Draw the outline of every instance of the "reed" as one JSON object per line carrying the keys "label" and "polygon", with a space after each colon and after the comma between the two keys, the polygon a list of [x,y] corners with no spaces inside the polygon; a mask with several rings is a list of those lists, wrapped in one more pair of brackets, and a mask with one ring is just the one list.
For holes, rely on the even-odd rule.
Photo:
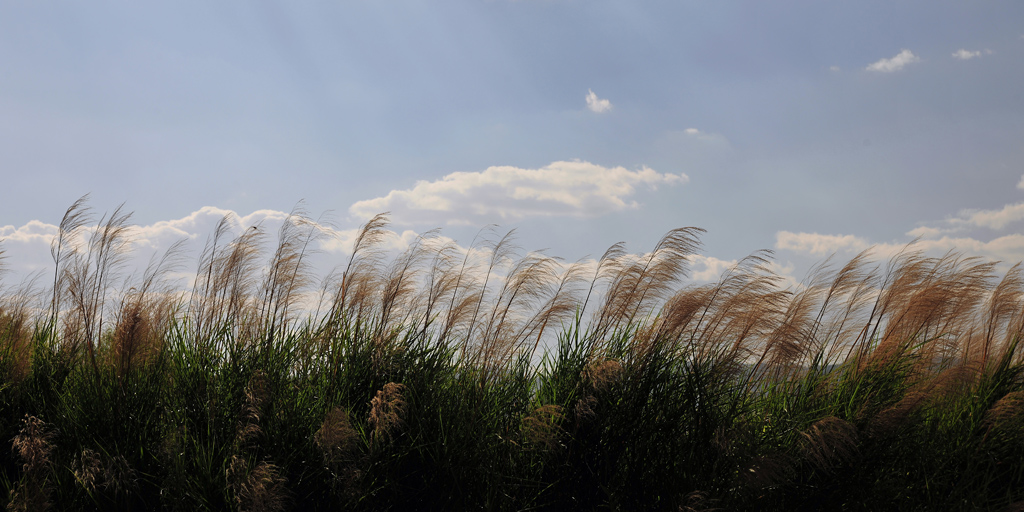
{"label": "reed", "polygon": [[10,510],[280,510],[615,509],[636,510],[947,509],[1010,510],[1024,502],[1024,390],[1020,344],[1024,325],[1024,272],[1019,264],[1000,274],[995,263],[953,252],[936,258],[909,247],[881,262],[867,250],[846,262],[824,261],[797,288],[783,288],[765,250],[740,261],[713,284],[688,282],[688,263],[700,246],[697,228],[671,230],[650,252],[637,255],[614,243],[600,259],[571,262],[518,248],[514,234],[485,230],[465,249],[435,231],[423,234],[401,251],[389,251],[387,215],[379,215],[364,225],[337,271],[318,279],[309,257],[332,230],[296,208],[272,240],[260,225],[233,234],[229,217],[218,224],[198,258],[191,287],[183,291],[167,278],[185,265],[179,245],[135,276],[124,268],[133,226],[121,207],[95,221],[84,197],[68,208],[52,245],[53,283],[3,288],[0,300],[0,440],[0,498]]}

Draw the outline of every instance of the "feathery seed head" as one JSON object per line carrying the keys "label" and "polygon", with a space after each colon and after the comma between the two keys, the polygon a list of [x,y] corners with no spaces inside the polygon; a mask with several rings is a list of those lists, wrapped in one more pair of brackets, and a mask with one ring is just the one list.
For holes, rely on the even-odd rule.
{"label": "feathery seed head", "polygon": [[391,440],[393,435],[403,427],[407,404],[403,396],[405,386],[399,383],[389,382],[380,390],[376,394],[371,402],[368,423],[372,431],[372,435],[375,442]]}

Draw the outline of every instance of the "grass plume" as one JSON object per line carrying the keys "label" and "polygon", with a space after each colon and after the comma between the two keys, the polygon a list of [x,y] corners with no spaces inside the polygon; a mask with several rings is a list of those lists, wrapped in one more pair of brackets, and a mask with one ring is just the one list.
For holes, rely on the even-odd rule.
{"label": "grass plume", "polygon": [[1020,344],[1024,328],[1024,270],[954,252],[934,257],[911,246],[882,262],[869,249],[842,263],[831,258],[814,268],[799,287],[784,287],[768,251],[754,252],[710,283],[695,283],[686,276],[703,231],[695,227],[672,230],[649,252],[634,255],[618,242],[597,259],[572,262],[518,248],[514,234],[486,229],[466,248],[431,230],[394,251],[386,213],[362,225],[337,271],[318,279],[310,258],[335,232],[296,207],[272,238],[264,226],[240,226],[233,216],[221,219],[201,251],[187,290],[170,279],[185,263],[178,245],[139,274],[125,272],[133,227],[121,207],[95,221],[84,197],[67,209],[52,244],[53,286],[42,291],[32,282],[4,290],[0,299],[0,431],[0,487],[9,509],[327,510],[564,509],[690,510],[713,509],[1011,509],[1024,501],[1024,388]]}

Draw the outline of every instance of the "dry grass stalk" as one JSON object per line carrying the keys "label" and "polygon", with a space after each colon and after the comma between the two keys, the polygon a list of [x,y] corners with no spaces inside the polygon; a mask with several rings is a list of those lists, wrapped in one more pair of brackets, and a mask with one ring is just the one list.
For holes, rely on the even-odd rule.
{"label": "dry grass stalk", "polygon": [[13,451],[22,462],[22,477],[12,491],[7,508],[11,511],[41,511],[48,510],[51,491],[50,480],[50,456],[54,448],[51,442],[55,435],[44,422],[36,417],[26,415],[22,421],[23,425],[18,435],[12,440]]}
{"label": "dry grass stalk", "polygon": [[234,454],[226,471],[227,482],[232,492],[236,506],[240,512],[277,512],[287,509],[286,478],[280,474],[280,470],[277,466],[266,461],[261,461],[253,465],[243,457]]}
{"label": "dry grass stalk", "polygon": [[[423,301],[423,314],[421,322],[421,335],[425,335],[428,331],[443,314],[441,310],[447,297],[454,296],[463,275],[455,270],[458,259],[458,247],[452,240],[439,241],[440,237],[435,239],[430,239],[432,243],[429,249],[433,254],[431,263],[427,272]],[[443,340],[448,339],[442,330],[438,330],[438,339]]]}
{"label": "dry grass stalk", "polygon": [[623,372],[622,364],[617,360],[601,357],[594,357],[582,372],[581,379],[584,384],[584,388],[581,392],[581,396],[577,401],[574,407],[574,417],[578,425],[583,422],[587,422],[595,417],[594,407],[598,404],[598,396],[610,387],[621,380]]}
{"label": "dry grass stalk", "polygon": [[744,487],[753,491],[757,491],[787,484],[792,481],[796,473],[793,460],[784,454],[774,454],[757,457],[745,471],[741,471],[739,478]]}
{"label": "dry grass stalk", "polygon": [[19,383],[28,376],[31,364],[32,348],[32,325],[33,321],[30,304],[33,297],[32,283],[30,282],[13,291],[0,296],[0,382],[13,383]]}
{"label": "dry grass stalk", "polygon": [[[977,382],[981,369],[977,364],[965,363],[934,372],[921,372],[910,376],[909,387],[902,398],[895,404],[880,411],[869,418],[867,433],[873,436],[889,437],[897,435],[913,422],[917,413],[925,407],[942,407],[944,402],[957,395],[967,387]],[[868,417],[873,411],[864,410],[859,413],[859,420]]]}
{"label": "dry grass stalk", "polygon": [[598,399],[592,394],[586,393],[577,400],[573,410],[577,428],[581,424],[588,422],[596,417],[596,413],[594,409],[598,403]]}
{"label": "dry grass stalk", "polygon": [[594,330],[600,337],[620,327],[630,326],[634,321],[644,318],[652,310],[655,305],[666,299],[687,270],[688,256],[696,252],[700,245],[697,237],[703,230],[691,227],[672,230],[661,239],[652,252],[631,263],[622,262],[606,267],[613,275],[597,318]]}
{"label": "dry grass stalk", "polygon": [[557,265],[555,260],[542,255],[532,254],[517,260],[503,280],[502,286],[493,302],[493,306],[487,321],[480,334],[478,363],[484,367],[499,367],[530,338],[531,325],[538,325],[523,313],[532,310],[534,305],[545,297],[552,294],[553,286],[559,281],[555,271]]}
{"label": "dry grass stalk", "polygon": [[987,311],[982,329],[983,335],[980,358],[982,364],[987,366],[992,361],[997,361],[1004,355],[1005,351],[1013,347],[1015,341],[1021,339],[1024,334],[1024,278],[1024,269],[1018,262],[1007,272],[992,291],[987,302]]}
{"label": "dry grass stalk", "polygon": [[241,447],[256,442],[262,434],[260,423],[264,403],[269,395],[268,382],[263,372],[258,370],[253,375],[247,384],[245,392],[245,400],[242,407],[241,415],[236,434],[236,442]]}
{"label": "dry grass stalk", "polygon": [[399,325],[411,323],[417,297],[417,281],[421,271],[420,267],[421,263],[426,257],[424,235],[416,238],[412,244],[395,259],[385,272],[380,300],[380,311],[376,336],[381,336],[394,325],[392,321]]}
{"label": "dry grass stalk", "polygon": [[77,482],[90,493],[93,492],[102,485],[103,466],[98,453],[91,449],[84,449],[76,460],[72,470]]}
{"label": "dry grass stalk", "polygon": [[436,260],[450,270],[453,277],[450,282],[444,284],[444,297],[448,297],[448,304],[445,312],[438,315],[444,319],[436,335],[439,341],[443,343],[458,339],[467,340],[474,317],[475,306],[483,296],[482,278],[477,274],[477,270],[470,264],[470,259],[476,251],[475,247],[472,243],[458,264],[458,271],[454,270],[455,266],[454,262],[448,263],[447,258]]}
{"label": "dry grass stalk", "polygon": [[263,434],[260,424],[263,406],[269,395],[267,377],[260,371],[256,371],[247,383],[241,417],[236,431],[235,450],[225,475],[230,490],[240,511],[277,511],[284,510],[286,503],[286,478],[281,475],[278,466],[266,461],[255,462],[245,455]]}
{"label": "dry grass stalk", "polygon": [[[489,325],[481,329],[486,329],[483,334],[477,333],[477,326],[490,283],[502,266],[513,258],[518,249],[515,243],[515,233],[512,229],[495,242],[485,241],[490,252],[486,268],[482,273],[479,290],[473,294],[477,301],[472,307],[472,313],[469,319],[463,343],[463,353],[469,364],[476,366],[481,366],[483,362],[494,360],[489,355],[493,353],[493,344],[478,341],[472,336],[476,334],[481,340],[487,340]],[[499,306],[501,300],[495,300],[495,312]],[[507,287],[508,279],[500,280]],[[467,253],[466,261],[471,254]]]}
{"label": "dry grass stalk", "polygon": [[54,262],[54,278],[50,308],[51,321],[55,321],[61,309],[68,272],[69,262],[78,252],[80,248],[78,241],[83,227],[91,221],[90,210],[86,204],[88,197],[88,193],[74,202],[66,211],[58,227],[58,233],[51,242],[50,252]]}
{"label": "dry grass stalk", "polygon": [[376,395],[371,401],[368,422],[371,432],[372,439],[375,444],[391,441],[394,435],[403,428],[407,407],[407,403],[403,396],[405,385],[389,381],[382,389],[377,391]]}
{"label": "dry grass stalk", "polygon": [[198,341],[203,345],[214,341],[215,335],[226,326],[230,326],[236,334],[236,339],[243,343],[255,341],[252,336],[261,329],[254,303],[256,277],[260,267],[257,260],[264,235],[259,226],[252,226],[225,245],[222,241],[230,229],[233,218],[229,214],[220,220],[212,237],[207,243],[200,257],[199,267],[189,303],[188,315],[195,327],[193,330]]}
{"label": "dry grass stalk", "polygon": [[137,292],[125,296],[116,315],[115,325],[110,340],[111,345],[109,355],[117,376],[122,379],[134,369],[151,361],[164,347],[165,336],[173,321],[176,300],[172,294],[152,294]]}
{"label": "dry grass stalk", "polygon": [[606,358],[596,358],[589,363],[584,371],[584,380],[590,384],[595,391],[604,391],[619,381],[622,377],[624,368],[620,362],[614,359]]}
{"label": "dry grass stalk", "polygon": [[1024,391],[1013,391],[994,403],[986,413],[984,419],[984,424],[988,427],[990,434],[1000,435],[1012,438],[1024,434]]}
{"label": "dry grass stalk", "polygon": [[383,213],[375,216],[362,227],[355,241],[347,264],[340,278],[333,301],[332,320],[341,318],[362,319],[364,312],[369,317],[371,299],[376,289],[379,272],[384,257],[379,245],[387,238],[388,213]]}
{"label": "dry grass stalk", "polygon": [[78,483],[91,494],[101,490],[112,492],[116,495],[130,494],[138,490],[137,473],[123,456],[103,457],[92,449],[84,449],[73,465],[72,471]]}
{"label": "dry grass stalk", "polygon": [[260,323],[271,338],[279,332],[287,331],[292,320],[292,315],[302,292],[313,283],[313,278],[307,257],[313,252],[312,244],[321,238],[324,234],[318,223],[312,221],[301,207],[296,207],[287,217],[280,227],[277,247],[270,261],[261,290]]}
{"label": "dry grass stalk", "polygon": [[550,451],[557,449],[559,445],[559,438],[561,431],[561,423],[564,418],[562,408],[554,404],[547,404],[537,408],[529,415],[522,419],[522,430],[527,446]]}
{"label": "dry grass stalk", "polygon": [[730,343],[729,352],[737,354],[759,350],[764,353],[772,348],[769,340],[765,340],[779,324],[790,296],[788,292],[780,292],[777,286],[780,279],[768,267],[770,252],[759,252],[742,259],[722,275],[716,285],[700,292],[700,312],[689,330],[689,343],[701,350],[709,350],[723,343]]}
{"label": "dry grass stalk", "polygon": [[[129,221],[131,214],[122,212],[123,205],[108,216],[104,216],[89,237],[86,252],[73,251],[66,256],[56,254],[64,249],[65,242],[56,242],[57,247],[54,251],[55,258],[61,260],[60,277],[55,283],[54,308],[63,301],[56,295],[58,288],[66,295],[71,304],[66,316],[64,328],[65,340],[76,346],[85,345],[92,368],[98,372],[97,348],[104,331],[104,307],[108,293],[114,282],[119,276],[126,258],[126,253],[129,242]],[[74,226],[77,233],[82,226]]]}
{"label": "dry grass stalk", "polygon": [[[899,256],[886,280],[889,284],[879,296],[879,320],[873,332],[878,332],[883,317],[885,321],[878,346],[873,350],[869,363],[881,363],[906,352],[914,344],[926,365],[949,355],[941,348],[959,345],[958,339],[969,340],[971,322],[992,283],[994,263],[982,262],[975,258],[963,258],[952,252],[940,258],[925,258],[916,252]],[[944,343],[934,343],[945,338],[950,338]]]}
{"label": "dry grass stalk", "polygon": [[324,454],[325,461],[330,465],[349,460],[356,452],[358,448],[359,436],[351,423],[348,411],[335,406],[328,413],[314,437],[314,441]]}
{"label": "dry grass stalk", "polygon": [[322,453],[326,467],[333,475],[332,485],[335,491],[348,498],[355,498],[358,494],[357,484],[362,475],[357,465],[359,435],[351,423],[348,410],[335,407],[328,413],[314,437],[314,441]]}
{"label": "dry grass stalk", "polygon": [[850,462],[857,455],[859,438],[856,426],[832,415],[818,420],[802,433],[801,451],[804,459],[808,461],[816,470],[828,472],[836,466]]}

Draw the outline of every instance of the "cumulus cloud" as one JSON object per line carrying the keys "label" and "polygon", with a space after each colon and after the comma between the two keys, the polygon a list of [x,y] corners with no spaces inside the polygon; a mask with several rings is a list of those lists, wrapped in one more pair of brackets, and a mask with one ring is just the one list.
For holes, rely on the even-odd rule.
{"label": "cumulus cloud", "polygon": [[792,251],[816,257],[820,257],[834,253],[852,254],[870,248],[874,258],[887,259],[907,250],[918,251],[937,256],[952,251],[1011,264],[1024,260],[1024,234],[1012,234],[985,241],[969,237],[953,237],[946,235],[935,238],[920,238],[908,244],[895,242],[870,244],[864,239],[851,235],[822,235],[811,233],[794,233],[783,231],[777,234],[776,249]]}
{"label": "cumulus cloud", "polygon": [[58,232],[58,226],[41,222],[37,220],[33,220],[20,227],[16,227],[12,225],[8,225],[0,227],[0,239],[11,242],[30,243],[37,242],[44,242],[48,244]]}
{"label": "cumulus cloud", "polygon": [[939,228],[924,226],[920,226],[907,232],[907,235],[917,238],[934,238],[942,235],[945,231]]}
{"label": "cumulus cloud", "polygon": [[951,54],[953,58],[961,60],[967,60],[978,57],[982,55],[982,51],[969,51],[965,49],[961,49]]}
{"label": "cumulus cloud", "polygon": [[688,256],[691,267],[690,279],[699,282],[712,282],[717,281],[724,272],[737,264],[739,260],[725,260],[714,257],[695,254]]}
{"label": "cumulus cloud", "polygon": [[[998,237],[988,242],[969,237],[955,237],[945,236],[935,239],[924,239],[916,242],[909,248],[937,255],[952,251],[957,251],[965,254],[979,256],[1006,263],[1015,263],[1024,260],[1024,235],[1016,234]],[[908,247],[904,244],[887,243],[875,245],[875,250],[880,255],[892,256]]]}
{"label": "cumulus cloud", "polygon": [[859,252],[871,246],[865,239],[851,235],[826,235],[815,233],[796,233],[788,231],[778,231],[776,235],[776,249],[807,253],[817,256],[823,256],[838,252]]}
{"label": "cumulus cloud", "polygon": [[613,107],[611,103],[608,99],[600,99],[592,90],[588,89],[588,93],[586,96],[586,103],[588,108],[592,111],[598,113],[603,113],[610,110]]}
{"label": "cumulus cloud", "polygon": [[[977,228],[981,228],[993,230],[1001,230],[1012,224],[1024,220],[1024,202],[1008,204],[998,209],[962,209],[956,215],[948,217],[936,225],[919,227],[907,232],[913,236],[920,236],[932,238],[945,234],[951,234]],[[1016,184],[1016,188],[1024,190],[1024,175]]]}
{"label": "cumulus cloud", "polygon": [[[904,241],[897,240],[878,243],[850,234],[826,235],[811,233],[780,231],[776,233],[775,249],[789,251],[806,256],[821,257],[836,253],[847,255],[870,248],[873,256],[880,259],[889,258],[905,250],[920,251],[932,256],[939,256],[950,251],[969,256],[976,256],[999,262],[1004,269],[1010,265],[1024,260],[1024,235],[1017,224],[1024,220],[1024,201],[1005,205],[996,209],[965,209],[941,221],[920,225],[906,232],[908,238]],[[1016,186],[1024,189],[1024,176]]]}
{"label": "cumulus cloud", "polygon": [[1002,209],[996,210],[962,210],[956,218],[949,219],[948,222],[954,226],[967,227],[980,227],[999,230],[1003,228],[1007,225],[1024,219],[1024,203],[1006,204]]}
{"label": "cumulus cloud", "polygon": [[253,226],[261,226],[268,229],[276,229],[289,216],[287,212],[272,210],[258,210],[243,216],[231,210],[210,206],[205,206],[181,218],[158,222],[148,225],[134,227],[132,234],[132,241],[135,245],[155,248],[163,247],[177,239],[203,240],[214,232],[216,226],[223,218],[228,217],[229,231],[236,235]]}
{"label": "cumulus cloud", "polygon": [[654,190],[660,185],[685,184],[689,180],[685,174],[661,173],[647,167],[632,171],[621,167],[609,168],[583,161],[558,161],[538,169],[527,169],[509,166],[490,167],[481,172],[454,172],[434,181],[419,181],[410,189],[390,191],[386,196],[357,202],[348,211],[358,218],[366,219],[380,212],[390,211],[396,223],[413,224],[479,224],[499,219],[503,221],[542,216],[594,217],[613,212],[638,208],[640,204],[629,199],[640,185]]}
{"label": "cumulus cloud", "polygon": [[[326,253],[333,254],[350,254],[360,232],[358,228],[339,230],[325,228],[325,232],[330,235],[320,241],[320,249]],[[379,248],[389,251],[399,252],[409,248],[421,234],[412,230],[405,230],[401,232],[389,231],[387,237],[381,241]]]}
{"label": "cumulus cloud", "polygon": [[[709,256],[695,254],[687,257],[690,264],[690,279],[697,283],[706,283],[717,282],[728,271],[732,269],[740,262],[736,259],[727,260]],[[795,289],[801,286],[800,282],[794,274],[796,267],[791,263],[783,264],[774,260],[770,260],[765,265],[768,271],[780,278],[778,284],[780,288],[786,288]]]}
{"label": "cumulus cloud", "polygon": [[818,258],[835,253],[844,253],[848,255],[870,248],[872,256],[882,260],[890,258],[908,250],[921,252],[935,256],[940,256],[952,251],[971,256],[978,256],[989,260],[1002,262],[1004,267],[1017,262],[1024,261],[1024,234],[1009,234],[986,241],[966,236],[956,237],[946,234],[941,230],[925,227],[918,227],[907,233],[915,238],[906,242],[869,243],[865,239],[852,235],[822,235],[814,233],[795,233],[784,231],[777,232],[775,249],[791,251]]}
{"label": "cumulus cloud", "polygon": [[[130,271],[143,270],[152,256],[161,254],[177,242],[185,240],[185,254],[197,257],[208,239],[214,232],[218,223],[227,215],[228,221],[228,238],[233,238],[252,226],[259,226],[267,236],[266,240],[268,244],[276,242],[277,230],[288,217],[289,213],[273,210],[259,210],[246,215],[240,215],[230,210],[207,206],[180,218],[156,222],[151,224],[129,226],[127,237],[129,257],[126,267]],[[14,275],[23,277],[38,271],[53,272],[53,262],[49,252],[51,243],[58,232],[59,226],[37,220],[33,220],[19,227],[10,225],[0,226],[0,235],[7,258],[5,265]],[[356,230],[337,232],[326,226],[318,226],[325,232],[335,236],[323,239],[320,249],[327,251],[343,251],[351,246],[350,240],[355,238]],[[94,227],[85,227],[82,235],[87,237]],[[185,275],[192,274],[183,268]]]}
{"label": "cumulus cloud", "polygon": [[920,58],[915,55],[908,49],[903,49],[900,53],[893,57],[888,59],[884,58],[867,66],[865,70],[879,72],[894,72],[903,69],[906,65],[920,61]]}

